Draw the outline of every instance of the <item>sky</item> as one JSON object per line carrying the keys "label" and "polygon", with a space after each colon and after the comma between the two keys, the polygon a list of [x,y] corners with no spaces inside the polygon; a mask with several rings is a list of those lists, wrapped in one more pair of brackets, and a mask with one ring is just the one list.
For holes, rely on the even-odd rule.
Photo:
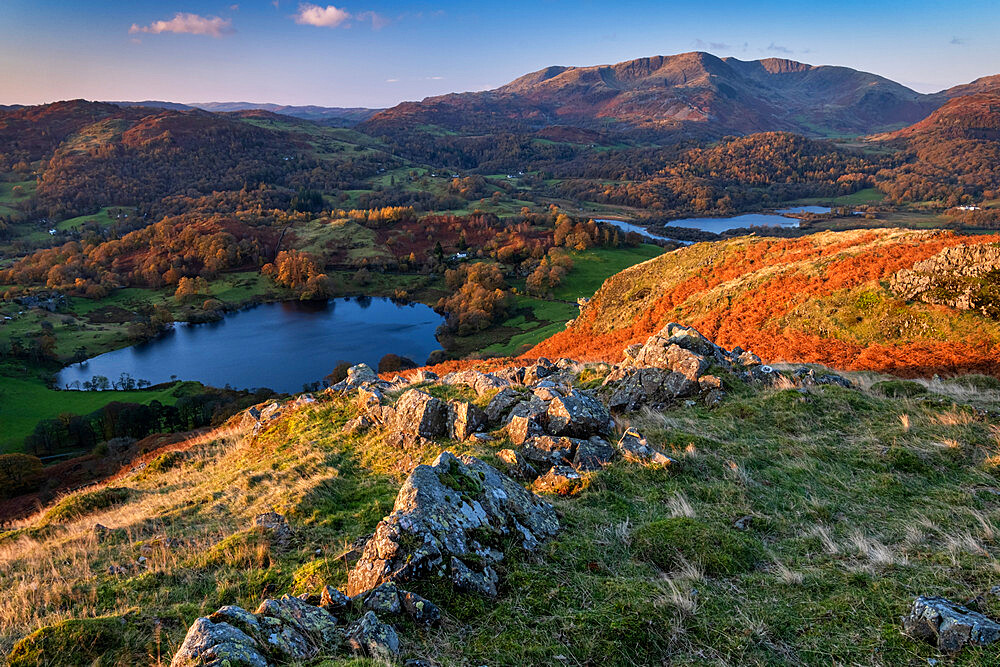
{"label": "sky", "polygon": [[492,88],[549,65],[592,65],[697,50],[748,60],[777,56],[809,63],[843,65],[880,74],[924,93],[1000,72],[1000,2],[993,0],[944,2],[939,0],[737,1],[540,0],[495,2],[364,0],[301,2],[293,0],[0,0],[0,104],[34,104],[77,98],[96,100],[242,101],[302,105],[383,107],[444,93]]}

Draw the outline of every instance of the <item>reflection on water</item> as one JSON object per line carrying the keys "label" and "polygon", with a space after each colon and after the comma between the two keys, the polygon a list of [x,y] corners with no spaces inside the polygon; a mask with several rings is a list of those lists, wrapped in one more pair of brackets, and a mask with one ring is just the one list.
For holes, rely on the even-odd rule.
{"label": "reflection on water", "polygon": [[[757,226],[797,227],[799,223],[798,219],[781,214],[792,215],[806,213],[828,213],[832,210],[828,207],[816,206],[801,206],[792,208],[781,209],[772,214],[745,214],[727,217],[687,218],[672,220],[668,223],[667,228],[672,226],[696,229],[717,234],[733,229]],[[598,220],[611,224],[626,232],[635,232],[646,238],[669,240],[669,236],[654,233],[641,226],[619,220],[605,219]]]}
{"label": "reflection on water", "polygon": [[362,297],[331,300],[327,302],[291,302],[267,304],[228,315],[220,321],[196,325],[176,324],[172,330],[153,340],[104,354],[63,369],[58,376],[58,385],[65,387],[75,382],[82,383],[97,375],[116,380],[123,373],[155,384],[173,379],[198,380],[208,385],[242,388],[267,387],[280,391],[301,391],[303,384],[321,380],[339,361],[364,362],[375,368],[383,355],[391,352],[423,363],[431,352],[440,348],[434,333],[444,319],[424,304],[399,305],[389,299]]}

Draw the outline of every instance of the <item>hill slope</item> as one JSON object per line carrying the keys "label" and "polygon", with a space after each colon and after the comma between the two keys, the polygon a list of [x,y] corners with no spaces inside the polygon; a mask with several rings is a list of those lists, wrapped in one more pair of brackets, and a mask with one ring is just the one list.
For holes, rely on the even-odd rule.
{"label": "hill slope", "polygon": [[816,135],[869,133],[877,128],[915,122],[928,114],[943,101],[938,95],[923,95],[882,77],[844,67],[816,66],[774,58],[748,62],[730,58],[721,59],[707,53],[694,52],[670,56],[656,56],[607,65],[584,67],[553,66],[531,73],[492,91],[446,95],[403,104],[377,114],[362,125],[375,133],[428,124],[469,132],[498,128],[535,129],[552,124],[668,132],[679,130],[708,135],[784,130]]}
{"label": "hill slope", "polygon": [[1000,323],[980,315],[922,303],[906,303],[882,284],[894,274],[951,246],[998,242],[998,236],[960,236],[943,232],[863,230],[837,233],[827,232],[792,240],[746,237],[680,249],[627,269],[607,280],[571,326],[534,348],[529,356],[620,360],[624,346],[640,342],[671,320],[688,323],[723,346],[749,349],[771,361],[817,362],[844,369],[869,369],[909,375],[978,371],[1000,376]]}

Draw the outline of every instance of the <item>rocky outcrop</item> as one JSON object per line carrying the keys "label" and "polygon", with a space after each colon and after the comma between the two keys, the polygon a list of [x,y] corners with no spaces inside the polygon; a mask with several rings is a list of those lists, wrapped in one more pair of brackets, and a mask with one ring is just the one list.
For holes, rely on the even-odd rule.
{"label": "rocky outcrop", "polygon": [[444,451],[432,465],[417,466],[403,485],[397,497],[392,513],[380,522],[358,562],[348,575],[348,594],[358,595],[387,582],[400,583],[420,577],[444,577],[460,588],[495,596],[497,576],[494,566],[505,557],[498,546],[513,537],[523,550],[532,551],[558,530],[558,521],[552,507],[494,468],[471,456],[456,457]]}
{"label": "rocky outcrop", "polygon": [[930,258],[914,264],[912,268],[901,270],[889,278],[889,288],[900,298],[948,306],[962,310],[977,310],[988,317],[1000,318],[1000,306],[996,294],[996,288],[1000,279],[1000,244],[980,244],[969,246],[958,246],[947,248]]}
{"label": "rocky outcrop", "polygon": [[492,391],[497,391],[509,385],[510,383],[491,374],[487,374],[476,370],[465,370],[446,375],[441,378],[440,382],[445,385],[464,385],[474,390],[479,397],[487,394]]}
{"label": "rocky outcrop", "polygon": [[550,434],[560,436],[588,437],[595,434],[609,434],[615,424],[607,408],[594,396],[581,390],[574,389],[566,396],[553,398],[548,404],[546,411],[546,429]]}
{"label": "rocky outcrop", "polygon": [[419,442],[421,438],[431,439],[448,435],[448,407],[443,401],[424,392],[414,389],[405,392],[396,403],[393,410],[390,435],[394,436],[393,443],[399,446],[407,446]]}
{"label": "rocky outcrop", "polygon": [[903,618],[903,632],[912,637],[926,641],[937,646],[939,650],[945,653],[955,653],[968,646],[982,646],[994,643],[1000,638],[1000,624],[979,613],[941,597],[929,597],[919,596],[914,602],[909,614]]}
{"label": "rocky outcrop", "polygon": [[488,422],[486,414],[481,408],[474,404],[461,401],[451,401],[448,406],[448,424],[449,438],[464,441],[487,426]]}

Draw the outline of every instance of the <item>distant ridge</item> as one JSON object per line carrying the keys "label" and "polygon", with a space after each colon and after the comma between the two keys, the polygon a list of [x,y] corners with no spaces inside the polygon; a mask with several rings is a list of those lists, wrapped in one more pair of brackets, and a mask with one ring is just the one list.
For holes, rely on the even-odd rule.
{"label": "distant ridge", "polygon": [[922,94],[881,76],[844,67],[811,65],[777,57],[751,61],[717,57],[701,51],[668,56],[646,57],[614,64],[584,67],[550,66],[523,76],[494,90],[429,97],[420,102],[407,102],[373,115],[361,125],[377,133],[430,124],[461,132],[475,133],[500,129],[531,131],[552,125],[630,132],[685,133],[713,136],[780,130],[815,136],[855,136],[897,129],[921,120],[947,100],[945,93]]}
{"label": "distant ridge", "polygon": [[123,107],[135,106],[173,110],[184,110],[199,109],[211,112],[234,112],[254,110],[262,110],[281,115],[328,124],[349,127],[364,121],[380,111],[380,109],[327,107],[311,105],[304,106],[281,105],[270,103],[234,102],[215,102],[184,104],[166,101],[147,100],[145,101],[113,101],[108,103]]}

